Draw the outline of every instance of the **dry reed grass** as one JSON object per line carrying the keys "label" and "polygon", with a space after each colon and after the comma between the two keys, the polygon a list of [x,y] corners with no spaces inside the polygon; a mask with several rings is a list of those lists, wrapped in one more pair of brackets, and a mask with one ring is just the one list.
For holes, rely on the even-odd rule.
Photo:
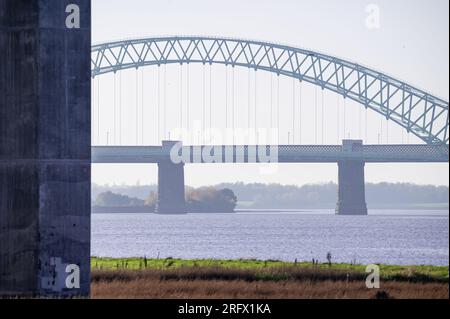
{"label": "dry reed grass", "polygon": [[299,299],[322,298],[362,298],[366,299],[387,297],[401,299],[446,299],[450,296],[448,282],[442,282],[431,280],[416,280],[412,278],[401,278],[382,280],[381,285],[381,290],[367,289],[365,285],[365,273],[344,271],[329,269],[287,267],[283,268],[272,268],[261,270],[248,270],[224,268],[198,267],[157,270],[153,269],[141,270],[94,270],[92,276],[92,298],[98,298],[181,299],[214,298],[238,299],[243,298],[266,299]]}

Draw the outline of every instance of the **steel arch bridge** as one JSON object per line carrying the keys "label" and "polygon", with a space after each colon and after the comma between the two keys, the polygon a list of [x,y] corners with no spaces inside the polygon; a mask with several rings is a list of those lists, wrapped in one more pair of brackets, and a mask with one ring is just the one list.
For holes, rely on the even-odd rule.
{"label": "steel arch bridge", "polygon": [[352,62],[320,53],[290,46],[265,42],[237,39],[191,36],[193,37],[163,37],[129,40],[93,45],[91,51],[91,77],[121,70],[146,66],[179,63],[219,64],[252,68],[290,77],[317,85],[323,89],[327,89],[359,103],[364,107],[372,110],[391,120],[430,145],[448,144],[449,102],[385,74]]}

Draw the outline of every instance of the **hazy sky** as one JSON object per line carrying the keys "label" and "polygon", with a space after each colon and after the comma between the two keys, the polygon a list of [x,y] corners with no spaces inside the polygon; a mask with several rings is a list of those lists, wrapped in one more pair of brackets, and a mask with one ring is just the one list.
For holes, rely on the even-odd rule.
{"label": "hazy sky", "polygon": [[[270,42],[279,42],[323,52],[363,64],[393,76],[448,100],[449,94],[449,4],[447,0],[386,0],[378,1],[348,0],[344,1],[334,0],[309,1],[297,0],[235,0],[219,1],[193,0],[189,1],[175,0],[158,1],[148,0],[93,0],[93,42],[97,43],[120,39],[150,37],[156,35],[205,35],[260,39]],[[186,167],[186,183],[194,186],[236,181],[253,182],[275,182],[285,184],[319,183],[337,180],[337,166],[329,164],[299,164],[295,165],[280,165],[274,174],[262,174],[258,165],[220,165],[202,166],[194,165]],[[365,139],[365,143],[376,143],[380,136],[385,143],[421,143],[413,137],[406,137],[400,128],[384,123],[375,115],[369,114],[367,122],[369,134],[364,134],[366,123],[358,105],[348,105],[347,113],[339,113],[337,105],[342,102],[331,93],[324,93],[324,102],[327,108],[320,141],[334,144],[344,136]],[[367,164],[366,169],[366,180],[370,182],[388,181],[448,185],[448,164]],[[156,182],[156,167],[152,165],[93,165],[93,182],[98,183],[134,184],[139,180],[141,184]],[[93,144],[105,144],[111,141],[111,115],[109,107],[112,103],[111,76],[100,79],[100,104],[102,111],[100,121],[94,119]],[[140,100],[148,109],[144,131],[146,138],[139,143],[154,144],[158,133],[152,129],[156,125],[152,112],[156,87],[156,71],[149,68],[141,76],[146,79],[146,89]],[[224,68],[213,67],[211,78],[215,89],[207,93],[216,98],[217,117],[221,118],[221,107],[226,93],[218,92],[224,85]],[[137,102],[131,98],[135,86],[134,75],[130,72],[123,72],[124,94],[129,109],[125,115],[132,117],[133,107]],[[193,68],[190,78],[193,87],[189,98],[192,105],[200,104],[202,92],[194,86],[202,81],[200,68]],[[313,115],[314,109],[304,107],[304,123],[299,133],[304,135],[302,143],[313,143],[315,138],[307,133],[314,130],[309,120]],[[369,4],[376,4],[380,11],[379,28],[369,29],[366,25],[367,14],[366,9]],[[175,96],[183,85],[177,82],[177,70],[168,68],[168,85],[171,96]],[[292,85],[289,79],[282,79],[280,90],[284,90],[282,104],[290,104],[291,90],[298,91],[299,84]],[[237,107],[245,107],[249,92],[238,89],[235,98]],[[311,107],[314,95],[314,87],[304,87],[304,98],[302,103]],[[236,74],[236,87],[240,88],[247,80],[247,70],[239,70]],[[257,81],[259,87],[269,88],[270,75],[259,74]],[[255,99],[258,104],[267,106],[267,95],[260,93]],[[131,145],[134,128],[128,126],[125,138]],[[96,97],[98,79],[94,81],[94,101]],[[356,125],[342,129],[344,122]],[[283,133],[284,140],[288,138],[289,127]],[[168,104],[169,114],[173,108],[170,98]],[[289,119],[289,112],[280,116]]]}

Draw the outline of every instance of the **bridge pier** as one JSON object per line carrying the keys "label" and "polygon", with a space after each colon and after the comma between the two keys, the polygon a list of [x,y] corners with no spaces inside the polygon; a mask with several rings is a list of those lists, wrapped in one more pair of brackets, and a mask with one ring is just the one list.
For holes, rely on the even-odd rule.
{"label": "bridge pier", "polygon": [[[163,214],[182,214],[186,213],[185,192],[184,169],[184,163],[175,164],[169,159],[158,163],[158,198],[156,208],[156,213]],[[163,141],[163,148],[169,149],[178,142],[171,141]]]}
{"label": "bridge pier", "polygon": [[90,175],[91,156],[90,59],[90,0],[57,1],[53,0],[18,1],[0,0],[0,89],[0,295],[56,297],[88,296],[90,289]]}
{"label": "bridge pier", "polygon": [[[336,209],[336,215],[367,215],[368,213],[365,197],[365,181],[364,172],[365,162],[362,160],[345,160],[338,162],[338,201]],[[343,152],[362,152],[362,141],[356,140],[343,140]]]}

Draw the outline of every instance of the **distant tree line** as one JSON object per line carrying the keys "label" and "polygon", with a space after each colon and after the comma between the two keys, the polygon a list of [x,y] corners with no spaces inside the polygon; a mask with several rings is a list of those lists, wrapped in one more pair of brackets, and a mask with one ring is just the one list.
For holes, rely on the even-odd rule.
{"label": "distant tree line", "polygon": [[95,206],[105,206],[122,207],[141,206],[145,205],[145,201],[140,199],[131,197],[124,195],[114,193],[110,191],[105,191],[107,192],[100,193],[96,198],[93,204]]}
{"label": "distant tree line", "polygon": [[93,199],[97,198],[99,194],[109,191],[116,194],[127,195],[125,196],[137,198],[145,201],[148,195],[152,192],[157,192],[157,185],[138,185],[140,184],[134,185],[102,185],[92,184],[92,193],[91,195]]}
{"label": "distant tree line", "polygon": [[208,213],[206,212],[224,213],[233,212],[237,205],[237,198],[233,191],[227,188],[222,188],[218,189],[213,187],[192,188],[188,187],[186,193],[186,202],[188,212]]}
{"label": "distant tree line", "polygon": [[[239,200],[240,207],[259,208],[331,208],[335,207],[337,201],[338,185],[333,183],[306,185],[300,187],[275,184],[248,184],[240,183],[228,184],[216,185],[220,188],[228,188],[233,190]],[[427,186],[404,183],[368,183],[366,186],[366,200],[369,207],[391,207],[410,206],[416,204],[435,204],[448,205],[449,199],[449,188],[446,186]]]}
{"label": "distant tree line", "polygon": [[[189,187],[186,188],[186,199],[189,209],[200,211],[208,210],[215,203],[217,208],[229,211],[231,207],[256,209],[261,208],[267,209],[332,208],[336,206],[338,186],[334,183],[316,184],[300,186],[289,186],[277,184],[261,184],[228,183],[217,185],[213,187],[205,187],[197,189]],[[366,188],[366,200],[370,208],[399,207],[421,205],[432,207],[435,203],[437,207],[448,207],[449,199],[449,188],[445,186],[431,186],[402,183],[367,183]],[[93,185],[93,191],[94,205],[105,205],[105,203],[117,203],[124,206],[143,205],[155,205],[157,198],[157,189],[156,185],[142,186],[101,186]],[[111,197],[111,192],[120,196]]]}
{"label": "distant tree line", "polygon": [[[186,208],[188,212],[203,213],[213,212],[216,213],[226,213],[233,212],[237,204],[237,198],[231,189],[219,189],[212,187],[192,188],[187,186],[186,191]],[[136,207],[147,206],[149,211],[154,211],[157,204],[158,196],[155,191],[151,191],[145,200],[114,193],[110,191],[106,191],[97,195],[93,205],[101,207]]]}

